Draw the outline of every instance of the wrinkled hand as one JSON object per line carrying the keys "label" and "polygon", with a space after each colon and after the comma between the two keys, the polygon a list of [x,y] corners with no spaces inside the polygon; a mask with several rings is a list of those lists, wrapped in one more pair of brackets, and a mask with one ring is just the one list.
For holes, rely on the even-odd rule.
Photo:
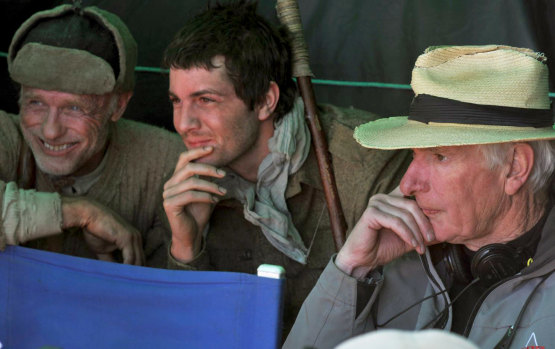
{"label": "wrinkled hand", "polygon": [[214,206],[225,193],[226,189],[198,176],[221,178],[225,176],[225,171],[208,164],[197,163],[193,161],[209,154],[213,151],[213,147],[204,147],[189,150],[181,154],[171,178],[165,183],[163,195],[164,201],[164,208],[169,221],[172,232],[172,243],[171,252],[174,257],[185,262],[189,262],[197,256],[201,249],[202,233],[208,222]]}
{"label": "wrinkled hand", "polygon": [[371,270],[386,264],[408,252],[414,250],[421,254],[425,253],[425,245],[435,240],[432,226],[428,219],[417,205],[416,201],[404,198],[398,188],[389,194],[377,194],[370,199],[368,206],[350,234],[345,244],[337,255],[335,263],[343,271],[357,278],[364,277]]}
{"label": "wrinkled hand", "polygon": [[84,237],[92,251],[96,253],[101,260],[107,260],[114,261],[110,254],[117,249],[122,251],[123,260],[124,264],[144,265],[145,259],[142,244],[142,240],[140,232],[129,224],[116,213],[109,208],[99,203],[87,198],[79,197],[62,197],[62,203],[63,229],[77,227],[82,228],[85,232]]}

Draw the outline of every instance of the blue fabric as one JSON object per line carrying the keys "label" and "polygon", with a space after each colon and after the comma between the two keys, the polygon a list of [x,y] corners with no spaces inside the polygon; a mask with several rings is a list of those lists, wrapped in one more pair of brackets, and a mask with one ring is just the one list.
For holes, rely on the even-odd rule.
{"label": "blue fabric", "polygon": [[281,331],[281,303],[284,280],[271,279],[240,273],[163,270],[97,261],[20,247],[8,246],[4,252],[0,252],[0,341],[4,348],[34,348],[51,347],[68,349],[73,348],[274,348],[279,346]]}

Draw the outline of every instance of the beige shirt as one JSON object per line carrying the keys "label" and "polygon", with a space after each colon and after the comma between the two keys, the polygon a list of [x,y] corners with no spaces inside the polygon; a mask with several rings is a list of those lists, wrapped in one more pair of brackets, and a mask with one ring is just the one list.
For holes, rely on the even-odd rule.
{"label": "beige shirt", "polygon": [[[180,153],[185,150],[183,143],[177,134],[152,126],[124,119],[112,125],[110,143],[104,159],[105,163],[97,176],[87,177],[80,183],[77,179],[77,191],[86,191],[83,196],[93,199],[110,208],[141,232],[148,266],[163,267],[167,266],[167,257],[166,248],[171,236],[171,232],[162,204],[163,185],[172,173]],[[40,204],[32,210],[21,211],[22,202],[34,196],[29,196],[33,191],[20,191],[21,176],[18,172],[18,166],[26,160],[21,158],[25,144],[19,128],[19,121],[17,116],[0,112],[0,193],[0,201],[4,206],[18,202],[17,207],[8,207],[6,216],[0,217],[0,244],[6,241],[6,229],[29,231],[30,227],[36,226],[38,237],[60,233],[61,210],[52,210],[54,206],[60,207],[60,198],[52,178],[37,169],[34,177],[31,181],[30,187],[40,192]],[[90,251],[79,230],[71,230],[55,236],[29,241],[26,246],[89,258],[96,258],[95,254]],[[18,214],[8,214],[14,208]],[[12,195],[16,191],[21,194]]]}

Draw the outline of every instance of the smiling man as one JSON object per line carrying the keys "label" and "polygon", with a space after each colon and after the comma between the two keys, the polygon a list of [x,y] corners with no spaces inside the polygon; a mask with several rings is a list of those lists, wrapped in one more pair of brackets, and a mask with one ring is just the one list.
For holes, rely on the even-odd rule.
{"label": "smiling man", "polygon": [[159,267],[167,266],[167,244],[170,230],[162,205],[162,186],[184,146],[179,138],[167,131],[121,118],[133,93],[137,48],[133,37],[123,22],[113,14],[94,7],[83,8],[65,5],[37,13],[23,23],[14,36],[9,50],[8,65],[11,78],[20,86],[19,115],[0,114],[0,199],[2,206],[0,233],[0,249],[6,244],[17,244],[84,257]]}
{"label": "smiling man", "polygon": [[[170,70],[169,97],[173,106],[174,124],[188,150],[181,155],[171,179],[165,184],[164,204],[172,229],[171,257],[174,267],[255,273],[258,266],[264,263],[282,265],[286,271],[284,330],[288,331],[301,304],[335,250],[323,191],[315,155],[311,149],[311,137],[304,120],[304,108],[293,81],[290,43],[286,32],[271,25],[256,13],[256,3],[238,1],[209,8],[189,21],[177,34],[166,50],[164,64]],[[410,159],[410,154],[405,151],[382,152],[360,148],[351,136],[355,125],[374,119],[375,115],[358,110],[322,105],[320,111],[322,127],[327,137],[340,198],[348,226],[352,227],[364,209],[370,196],[380,192],[388,192],[396,187]]]}
{"label": "smiling man", "polygon": [[555,334],[550,320],[555,314],[555,278],[551,276],[555,270],[555,220],[552,185],[555,162],[553,118],[548,93],[548,70],[543,55],[530,50],[505,46],[460,46],[429,48],[415,63],[411,84],[415,94],[408,117],[396,117],[377,120],[358,127],[353,135],[363,147],[382,149],[413,149],[413,159],[402,179],[398,191],[374,196],[341,250],[332,259],[304,304],[284,348],[331,348],[347,338],[369,331],[385,328],[408,330],[439,328],[465,336],[481,348],[526,348],[534,336],[536,345],[548,347],[555,343]]}

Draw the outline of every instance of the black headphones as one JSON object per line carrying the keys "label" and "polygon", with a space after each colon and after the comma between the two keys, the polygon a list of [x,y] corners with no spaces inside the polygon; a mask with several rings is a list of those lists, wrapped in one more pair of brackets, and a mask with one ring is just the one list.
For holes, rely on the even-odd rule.
{"label": "black headphones", "polygon": [[[463,290],[435,317],[420,329],[425,329],[443,321],[439,328],[443,328],[446,320],[440,320],[445,317],[446,312],[465,290],[478,282],[488,288],[498,282],[514,275],[527,266],[533,254],[532,250],[520,247],[516,248],[510,245],[497,243],[484,246],[473,254],[462,245],[442,243],[428,247],[433,264],[437,267],[438,272],[446,272],[457,281],[466,284]],[[552,274],[555,270],[544,276],[529,295],[514,324],[507,332],[495,348],[504,349],[511,343],[518,325],[527,306],[538,287]],[[430,298],[444,294],[448,291],[444,289],[422,299],[380,324],[376,323],[376,327],[383,327],[415,306]],[[424,256],[419,256],[430,279],[434,279]]]}
{"label": "black headphones", "polygon": [[435,245],[433,254],[436,254],[436,260],[440,260],[444,262],[446,271],[454,277],[457,281],[467,284],[473,280],[479,278],[482,285],[489,286],[514,275],[526,267],[529,259],[531,255],[521,248],[515,248],[509,245],[497,243],[483,246],[470,258],[462,245],[457,245],[444,243],[444,244]]}

